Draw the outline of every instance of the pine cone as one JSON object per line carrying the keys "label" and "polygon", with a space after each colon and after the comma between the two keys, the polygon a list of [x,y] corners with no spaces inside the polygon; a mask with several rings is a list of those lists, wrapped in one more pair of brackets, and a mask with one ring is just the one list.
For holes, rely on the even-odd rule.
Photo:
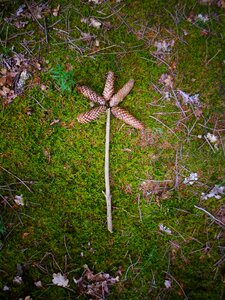
{"label": "pine cone", "polygon": [[86,112],[79,114],[77,118],[78,122],[83,123],[87,123],[92,121],[93,120],[97,119],[100,115],[106,111],[106,107],[104,106],[98,106],[100,107],[96,107]]}
{"label": "pine cone", "polygon": [[133,87],[134,85],[134,80],[132,79],[130,80],[115,94],[110,101],[110,107],[113,107],[119,104],[129,93]]}
{"label": "pine cone", "polygon": [[144,125],[129,113],[125,110],[119,107],[112,107],[111,110],[112,114],[117,118],[121,120],[127,124],[137,129],[142,130],[144,129]]}
{"label": "pine cone", "polygon": [[113,95],[114,91],[114,83],[115,77],[113,72],[111,71],[110,70],[107,74],[105,85],[103,93],[103,96],[106,101],[109,101]]}
{"label": "pine cone", "polygon": [[77,86],[77,91],[84,95],[87,98],[93,102],[97,103],[101,105],[104,105],[105,103],[105,99],[101,96],[100,96],[95,92],[93,90],[86,86]]}

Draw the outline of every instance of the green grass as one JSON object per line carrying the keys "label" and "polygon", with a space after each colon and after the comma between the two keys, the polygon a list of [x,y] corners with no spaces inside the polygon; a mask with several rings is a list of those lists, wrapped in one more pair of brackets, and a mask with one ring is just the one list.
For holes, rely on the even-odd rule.
{"label": "green grass", "polygon": [[[185,295],[190,299],[222,299],[224,295],[224,264],[214,265],[222,257],[224,248],[223,229],[214,223],[203,213],[196,209],[194,205],[202,206],[214,216],[223,203],[223,199],[201,200],[201,193],[206,192],[216,184],[223,183],[224,166],[223,131],[216,132],[220,140],[219,150],[214,153],[207,143],[197,137],[214,131],[201,126],[224,128],[222,112],[224,92],[223,54],[225,26],[224,11],[216,6],[203,6],[191,1],[170,1],[169,11],[165,9],[165,2],[143,1],[107,2],[97,6],[79,1],[72,5],[69,1],[61,1],[60,17],[46,16],[49,25],[61,19],[48,33],[49,43],[43,42],[45,34],[37,23],[31,20],[25,29],[17,29],[5,23],[4,17],[8,16],[24,1],[15,1],[15,7],[6,6],[1,19],[3,42],[8,36],[33,29],[34,35],[18,36],[1,45],[3,54],[9,54],[13,45],[16,52],[26,52],[21,44],[23,38],[27,40],[33,56],[42,59],[42,70],[34,76],[24,93],[1,110],[0,153],[0,183],[1,207],[0,230],[2,248],[0,252],[0,299],[17,299],[29,296],[34,299],[89,299],[80,294],[72,278],[82,276],[84,263],[97,273],[102,271],[114,276],[121,269],[121,281],[110,289],[109,299],[183,299]],[[91,104],[74,89],[77,83],[88,85],[99,94],[103,92],[106,72],[112,69],[116,75],[116,91],[131,78],[135,78],[135,87],[120,105],[128,110],[148,127],[151,140],[148,144],[138,131],[111,117],[110,175],[113,211],[113,234],[107,232],[105,199],[103,194],[104,188],[104,160],[105,116],[84,126],[75,121],[78,114],[89,109]],[[204,115],[197,120],[193,114],[180,122],[183,116],[173,99],[157,101],[161,96],[154,88],[154,84],[164,89],[158,82],[161,75],[170,72],[174,78],[174,90],[180,89],[190,94],[199,93]],[[176,168],[178,168],[180,181],[178,189],[150,194],[146,197],[141,189],[141,184],[147,180],[174,180]],[[156,49],[154,42],[175,39],[171,53],[162,58],[170,67],[174,62],[177,68],[170,71],[167,65],[151,55]],[[104,19],[112,23],[112,29],[108,31],[103,28],[98,30],[80,22],[81,17],[109,17]],[[51,284],[52,274],[60,272],[60,267],[70,280],[69,290]],[[210,23],[193,25],[184,16],[189,16],[191,12],[210,15]],[[80,34],[78,29],[96,36],[100,43],[99,49],[78,39]],[[17,263],[24,266],[23,284],[19,286],[12,282],[17,273]],[[200,180],[192,186],[182,184],[183,178],[189,176],[191,172],[197,172]],[[15,196],[22,194],[26,205],[17,207],[13,200]],[[171,236],[159,230],[159,223],[173,230]],[[33,84],[36,76],[48,89],[42,92],[39,84]],[[74,39],[79,51],[67,40],[68,25],[70,29],[70,40]],[[172,287],[167,289],[164,284],[165,279],[171,279]],[[43,288],[37,289],[33,283],[42,280]],[[175,16],[178,11],[178,21],[176,25],[171,15]],[[11,289],[8,293],[2,290],[5,284]],[[205,28],[210,32],[205,36],[200,33]],[[51,7],[56,7],[58,2],[52,0]],[[27,184],[33,191],[28,190],[21,181]],[[187,131],[193,127],[190,137]],[[187,36],[183,35],[184,30],[188,32]],[[53,120],[60,121],[51,125]],[[143,35],[137,35],[143,29]],[[171,181],[169,189],[174,185]]]}

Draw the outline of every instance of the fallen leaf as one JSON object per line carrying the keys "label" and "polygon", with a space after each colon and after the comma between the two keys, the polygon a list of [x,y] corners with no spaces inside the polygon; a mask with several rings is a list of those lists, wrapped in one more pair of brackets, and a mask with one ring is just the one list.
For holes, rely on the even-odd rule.
{"label": "fallen leaf", "polygon": [[50,123],[50,127],[51,126],[60,122],[60,119],[55,119]]}
{"label": "fallen leaf", "polygon": [[13,283],[20,285],[23,283],[22,277],[20,276],[15,276],[13,279]]}
{"label": "fallen leaf", "polygon": [[40,88],[42,91],[47,91],[48,88],[49,87],[43,84],[42,85],[41,83]]}
{"label": "fallen leaf", "polygon": [[63,275],[59,272],[60,273],[55,274],[57,273],[53,273],[53,278],[52,280],[53,284],[58,285],[56,286],[67,287],[69,283],[69,280],[65,277],[67,276]]}
{"label": "fallen leaf", "polygon": [[190,95],[186,93],[181,90],[178,90],[179,95],[182,97],[184,104],[189,104],[194,106],[195,107],[201,107],[201,104],[199,100],[199,94]]}
{"label": "fallen leaf", "polygon": [[190,173],[189,177],[186,177],[183,182],[183,183],[187,185],[187,184],[192,185],[197,181],[198,181],[198,174],[196,173]]}
{"label": "fallen leaf", "polygon": [[172,287],[172,281],[170,279],[166,279],[164,282],[165,287],[168,289]]}
{"label": "fallen leaf", "polygon": [[35,282],[34,281],[34,285],[38,288],[42,288],[43,286],[41,281],[40,280]]}
{"label": "fallen leaf", "polygon": [[90,18],[90,20],[89,25],[95,28],[99,29],[101,27],[102,23],[93,18]]}
{"label": "fallen leaf", "polygon": [[194,114],[196,118],[200,118],[202,116],[203,112],[202,108],[200,107],[198,107],[194,109]]}
{"label": "fallen leaf", "polygon": [[21,193],[20,197],[19,195],[17,195],[14,197],[14,201],[17,205],[21,206],[25,206],[24,205],[23,195]]}
{"label": "fallen leaf", "polygon": [[24,232],[22,235],[22,237],[23,239],[29,236],[29,233],[28,232]]}
{"label": "fallen leaf", "polygon": [[167,87],[168,87],[172,88],[173,86],[173,77],[170,75],[163,73],[165,74],[162,74],[159,80],[159,82],[163,84]]}
{"label": "fallen leaf", "polygon": [[60,5],[60,4],[55,8],[54,8],[52,13],[53,15],[53,16],[57,17],[59,15]]}
{"label": "fallen leaf", "polygon": [[168,234],[169,235],[173,234],[172,233],[172,231],[167,227],[162,224],[159,224],[159,230]]}
{"label": "fallen leaf", "polygon": [[176,42],[172,39],[173,40],[166,42],[168,41],[162,40],[164,41],[155,42],[155,46],[157,47],[156,54],[159,55],[165,55],[163,54],[171,52],[171,50],[175,43]]}

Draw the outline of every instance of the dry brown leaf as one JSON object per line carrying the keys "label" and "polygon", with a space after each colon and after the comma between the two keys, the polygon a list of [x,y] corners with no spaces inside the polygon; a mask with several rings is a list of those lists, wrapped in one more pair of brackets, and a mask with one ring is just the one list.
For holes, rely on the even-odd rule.
{"label": "dry brown leaf", "polygon": [[54,8],[52,13],[53,15],[53,16],[57,17],[59,15],[60,5],[60,4],[55,8]]}
{"label": "dry brown leaf", "polygon": [[60,122],[60,119],[55,119],[50,123],[50,127],[51,126]]}

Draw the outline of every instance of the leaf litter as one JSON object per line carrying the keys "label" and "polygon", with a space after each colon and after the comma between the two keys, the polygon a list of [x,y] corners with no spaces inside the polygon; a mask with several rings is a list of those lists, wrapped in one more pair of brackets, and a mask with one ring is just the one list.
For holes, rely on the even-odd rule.
{"label": "leaf litter", "polygon": [[169,41],[164,40],[156,42],[155,42],[154,46],[158,48],[157,49],[155,52],[155,53],[157,56],[161,56],[161,57],[171,52],[172,48],[175,44],[175,40],[173,39]]}
{"label": "leaf litter", "polygon": [[218,200],[222,198],[222,194],[223,196],[225,193],[225,186],[216,185],[207,193],[202,193],[201,198],[202,200],[206,200],[210,198],[214,198],[218,199]]}
{"label": "leaf litter", "polygon": [[53,273],[53,276],[52,283],[55,285],[63,287],[67,287],[69,283],[69,281],[66,276],[67,275],[63,275],[59,272],[60,273]]}
{"label": "leaf litter", "polygon": [[198,182],[198,174],[196,173],[192,173],[188,176],[190,177],[186,177],[183,182],[184,184],[189,185],[193,185],[197,180]]}
{"label": "leaf litter", "polygon": [[3,105],[6,106],[12,102],[18,95],[22,94],[25,88],[28,79],[36,72],[42,70],[40,62],[36,59],[30,58],[26,58],[23,54],[15,53],[11,56],[0,55],[0,95],[3,99]]}
{"label": "leaf litter", "polygon": [[73,277],[73,279],[79,290],[81,294],[84,294],[93,297],[92,299],[106,299],[106,297],[109,293],[109,290],[111,286],[119,282],[119,275],[115,277],[113,277],[107,273],[102,272],[95,274],[94,273],[88,266],[89,265],[84,265],[84,269],[85,269],[81,277],[77,279]]}
{"label": "leaf litter", "polygon": [[14,14],[11,14],[11,16],[4,19],[7,23],[13,26],[18,29],[26,27],[30,20],[33,21],[39,20],[51,14],[56,17],[59,15],[60,5],[59,5],[55,8],[51,9],[47,3],[38,3],[34,1],[30,1],[25,4],[23,4],[16,10]]}

